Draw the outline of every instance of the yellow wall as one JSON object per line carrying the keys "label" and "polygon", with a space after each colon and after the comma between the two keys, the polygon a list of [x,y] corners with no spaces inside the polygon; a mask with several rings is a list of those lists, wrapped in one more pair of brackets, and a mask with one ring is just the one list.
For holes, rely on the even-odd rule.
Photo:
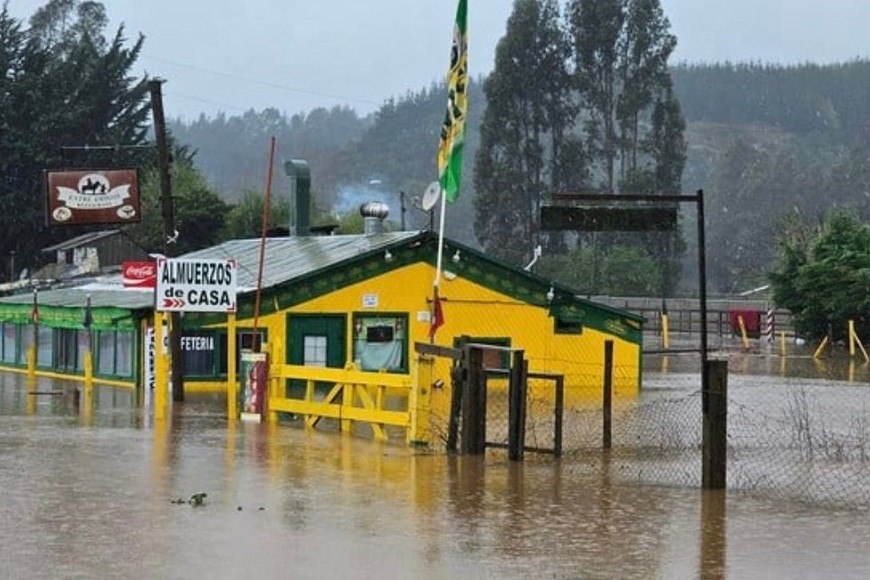
{"label": "yellow wall", "polygon": [[[639,381],[640,346],[588,328],[580,335],[553,334],[554,321],[543,308],[528,305],[469,281],[447,274],[442,276],[440,288],[445,323],[437,333],[436,344],[452,347],[454,338],[464,334],[474,337],[509,337],[513,348],[525,349],[530,372],[547,372],[565,375],[566,398],[599,401],[603,379],[604,340],[614,340],[614,383],[615,397],[636,395]],[[325,295],[285,311],[261,317],[260,326],[268,329],[269,343],[276,362],[286,362],[286,313],[348,314],[346,356],[352,357],[352,313],[408,312],[410,343],[428,341],[430,303],[435,269],[427,264],[418,263],[383,274]],[[449,384],[449,361],[439,358],[433,376]],[[367,295],[377,297],[376,308],[363,308],[363,297]],[[251,327],[253,321],[239,319],[239,327]]]}

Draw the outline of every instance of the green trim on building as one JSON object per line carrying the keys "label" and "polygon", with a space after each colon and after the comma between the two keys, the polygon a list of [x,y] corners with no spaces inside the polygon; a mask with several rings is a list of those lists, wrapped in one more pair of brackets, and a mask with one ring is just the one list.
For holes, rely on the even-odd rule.
{"label": "green trim on building", "polygon": [[[525,303],[547,309],[550,314],[602,332],[614,335],[635,344],[642,344],[643,317],[576,297],[573,290],[496,260],[468,247],[446,240],[443,268],[475,283]],[[437,262],[437,236],[424,231],[420,236],[400,241],[388,247],[394,258],[389,262],[383,259],[385,248],[379,248],[262,290],[260,316],[272,314],[391,271],[421,262],[435,267]],[[189,314],[184,317],[184,326],[189,328],[225,323],[226,315]],[[240,295],[237,315],[239,319],[254,318],[254,293]],[[459,263],[454,263],[450,257],[458,250],[460,254]],[[552,301],[547,301],[547,294],[552,287],[554,295]]]}
{"label": "green trim on building", "polygon": [[[56,328],[79,329],[84,329],[85,307],[75,307],[39,305],[38,312],[40,325]],[[91,308],[92,330],[138,329],[138,318],[133,310],[111,307],[97,307]],[[32,320],[32,304],[0,303],[0,321],[21,324],[30,324]]]}

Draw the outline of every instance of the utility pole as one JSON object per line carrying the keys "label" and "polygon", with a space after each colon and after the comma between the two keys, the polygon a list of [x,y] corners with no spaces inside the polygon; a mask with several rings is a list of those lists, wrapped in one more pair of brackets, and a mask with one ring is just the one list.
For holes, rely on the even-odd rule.
{"label": "utility pole", "polygon": [[[170,167],[170,156],[163,107],[161,88],[163,79],[151,79],[149,83],[155,138],[158,155],[158,166],[160,178],[160,188],[161,210],[164,228],[164,255],[169,259],[177,254],[176,240],[178,236],[174,222],[174,205],[171,188]],[[171,312],[169,318],[169,346],[171,365],[172,393],[173,401],[178,402],[184,401],[183,363],[181,345],[181,318],[179,312]],[[155,345],[155,349],[160,349],[162,345]]]}

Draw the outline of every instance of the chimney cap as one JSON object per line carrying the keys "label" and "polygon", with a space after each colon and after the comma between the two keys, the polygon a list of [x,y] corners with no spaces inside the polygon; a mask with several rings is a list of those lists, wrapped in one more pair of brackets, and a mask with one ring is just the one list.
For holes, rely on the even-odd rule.
{"label": "chimney cap", "polygon": [[389,207],[385,203],[378,201],[370,201],[361,205],[359,210],[362,217],[366,218],[371,217],[382,221],[389,215]]}

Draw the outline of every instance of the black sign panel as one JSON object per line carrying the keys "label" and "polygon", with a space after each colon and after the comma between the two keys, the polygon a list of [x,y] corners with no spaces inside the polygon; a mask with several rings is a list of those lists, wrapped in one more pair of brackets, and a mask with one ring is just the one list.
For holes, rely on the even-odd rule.
{"label": "black sign panel", "polygon": [[589,206],[585,207],[571,206],[542,206],[541,211],[541,230],[601,232],[606,231],[623,231],[627,232],[648,231],[675,231],[677,224],[677,208],[646,207],[642,208]]}

